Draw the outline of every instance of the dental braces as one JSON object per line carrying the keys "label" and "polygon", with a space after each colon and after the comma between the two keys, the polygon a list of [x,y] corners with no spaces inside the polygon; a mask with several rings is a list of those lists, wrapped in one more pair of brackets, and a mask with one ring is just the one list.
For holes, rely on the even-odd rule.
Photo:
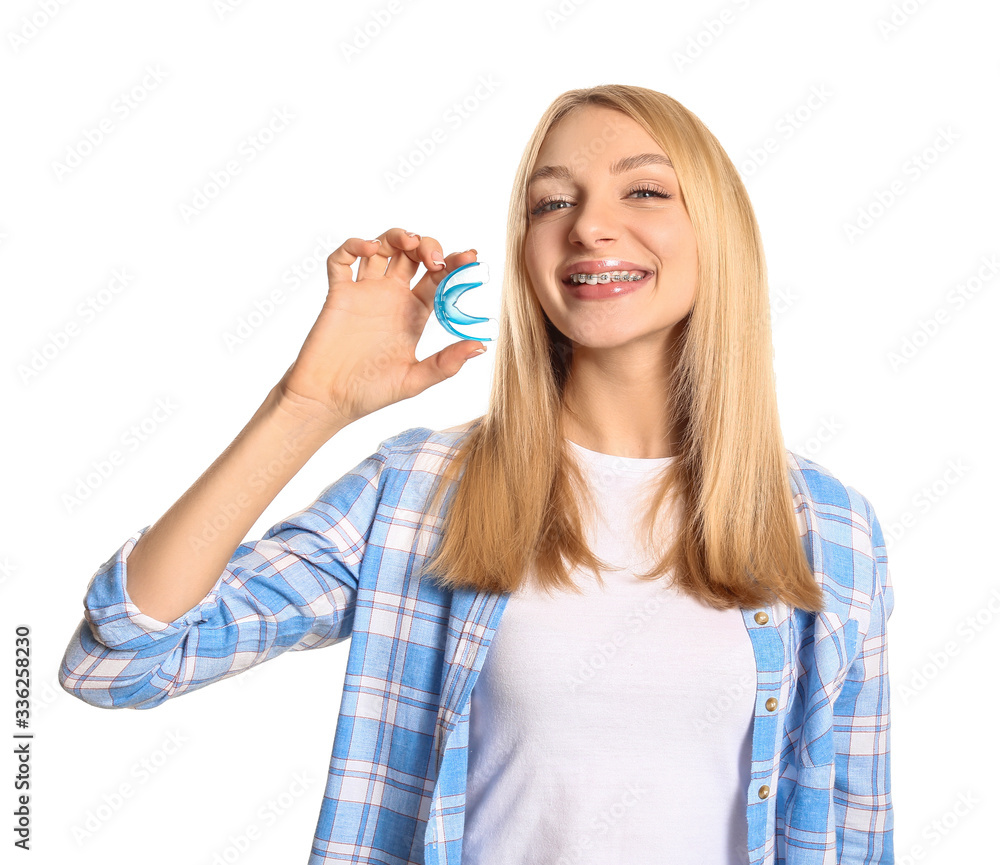
{"label": "dental braces", "polygon": [[597,274],[574,274],[569,277],[570,281],[578,284],[589,283],[592,277],[595,283],[608,283],[612,281],[639,281],[645,277],[641,275],[633,275],[626,272],[614,271]]}

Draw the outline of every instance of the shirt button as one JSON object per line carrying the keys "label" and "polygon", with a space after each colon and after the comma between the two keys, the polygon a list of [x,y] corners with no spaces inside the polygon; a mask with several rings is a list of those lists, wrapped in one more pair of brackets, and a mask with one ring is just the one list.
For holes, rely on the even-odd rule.
{"label": "shirt button", "polygon": [[768,785],[762,785],[759,789],[758,794],[760,799],[766,799],[769,795],[770,789]]}
{"label": "shirt button", "polygon": [[772,697],[767,700],[765,704],[767,711],[772,712],[777,708],[778,703],[777,699]]}
{"label": "shirt button", "polygon": [[754,618],[757,623],[761,625],[767,624],[769,617],[767,613],[763,611],[761,611],[755,614]]}

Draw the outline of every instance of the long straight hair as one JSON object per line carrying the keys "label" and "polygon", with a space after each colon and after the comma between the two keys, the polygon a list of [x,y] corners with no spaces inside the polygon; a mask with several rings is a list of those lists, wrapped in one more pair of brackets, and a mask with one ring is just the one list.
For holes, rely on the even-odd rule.
{"label": "long straight hair", "polygon": [[[677,435],[678,448],[653,485],[641,526],[656,565],[639,579],[669,578],[676,588],[718,609],[761,606],[778,600],[813,613],[823,609],[822,592],[811,570],[796,524],[787,456],[778,417],[765,260],[758,226],[743,182],[718,140],[693,113],[666,94],[635,86],[605,85],[563,92],[545,111],[522,154],[510,200],[496,361],[487,414],[475,419],[438,481],[427,514],[437,513],[446,490],[454,495],[440,524],[441,540],[423,572],[443,586],[503,593],[517,591],[530,576],[544,591],[580,591],[570,573],[576,568],[592,570],[599,583],[606,564],[593,554],[585,540],[581,517],[595,502],[562,432],[562,396],[572,362],[572,343],[553,326],[538,301],[525,266],[524,247],[528,224],[527,182],[548,130],[569,112],[589,104],[615,109],[638,123],[671,159],[696,237],[698,272],[693,308],[678,325],[670,382],[663,396]],[[677,526],[667,541],[657,530],[667,524],[661,509],[673,507]]]}

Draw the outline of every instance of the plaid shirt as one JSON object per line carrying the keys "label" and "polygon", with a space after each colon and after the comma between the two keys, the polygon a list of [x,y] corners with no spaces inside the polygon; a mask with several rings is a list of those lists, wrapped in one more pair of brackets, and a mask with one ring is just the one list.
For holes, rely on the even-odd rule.
{"label": "plaid shirt", "polygon": [[[377,451],[324,490],[316,502],[272,527],[261,540],[239,545],[221,578],[200,604],[172,623],[159,622],[140,612],[125,592],[127,556],[147,527],[138,531],[95,573],[84,596],[85,616],[67,648],[58,675],[66,691],[95,706],[147,709],[289,651],[318,648],[351,639],[331,765],[309,864],[348,860],[358,863],[460,865],[465,811],[470,695],[509,596],[464,590],[452,592],[415,577],[417,569],[433,552],[444,508],[419,529],[431,486],[471,426],[439,431],[413,427],[383,442]],[[746,791],[749,861],[756,865],[856,865],[893,862],[886,621],[894,606],[883,536],[870,501],[811,460],[786,451],[800,534],[826,599],[826,612],[812,614],[780,604],[742,611],[757,665],[750,786]]]}

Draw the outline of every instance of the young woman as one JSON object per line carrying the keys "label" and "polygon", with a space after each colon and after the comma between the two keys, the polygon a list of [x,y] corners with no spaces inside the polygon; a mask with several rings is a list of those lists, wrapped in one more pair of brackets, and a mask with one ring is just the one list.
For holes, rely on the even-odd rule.
{"label": "young woman", "polygon": [[544,113],[524,152],[512,193],[496,368],[487,414],[447,431],[411,428],[389,439],[306,508],[247,544],[243,537],[277,493],[323,444],[353,421],[454,375],[480,344],[465,339],[418,363],[414,351],[444,274],[475,259],[475,249],[443,256],[439,241],[394,227],[372,242],[352,237],[330,256],[328,300],[296,359],[231,446],[159,521],[135,533],[94,575],[85,598],[85,617],[67,649],[59,677],[67,691],[96,706],[148,708],[282,654],[352,639],[330,770],[310,861],[484,865],[519,863],[892,863],[886,625],[894,601],[881,530],[869,500],[821,466],[784,448],[776,409],[766,276],[759,232],[745,188],[718,141],[691,112],[666,95],[639,87],[611,85],[565,92]]}

